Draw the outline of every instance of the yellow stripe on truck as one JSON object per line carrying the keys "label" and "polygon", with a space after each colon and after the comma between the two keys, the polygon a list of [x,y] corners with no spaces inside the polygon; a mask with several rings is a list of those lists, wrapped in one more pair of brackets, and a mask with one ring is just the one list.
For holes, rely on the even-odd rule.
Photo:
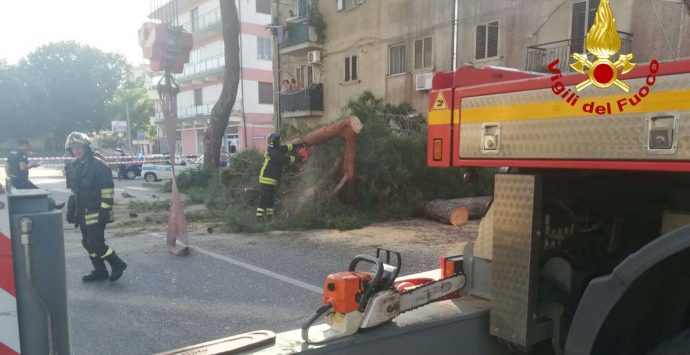
{"label": "yellow stripe on truck", "polygon": [[[451,110],[433,110],[428,112],[428,125],[451,125]],[[457,118],[458,110],[454,110]]]}
{"label": "yellow stripe on truck", "polygon": [[[574,107],[560,99],[551,101],[517,104],[502,106],[489,106],[469,108],[462,108],[461,123],[478,123],[492,121],[506,121],[550,119],[590,115],[594,117],[601,116],[594,113],[584,112],[582,108],[584,104],[594,101],[594,106],[611,104],[612,115],[621,114],[656,112],[683,110],[690,110],[690,90],[675,90],[669,91],[650,92],[638,105],[632,106],[628,101],[623,108],[623,112],[619,112],[617,101],[623,98],[629,98],[632,94],[591,97],[581,97]],[[431,111],[429,117],[429,125],[433,124]]]}

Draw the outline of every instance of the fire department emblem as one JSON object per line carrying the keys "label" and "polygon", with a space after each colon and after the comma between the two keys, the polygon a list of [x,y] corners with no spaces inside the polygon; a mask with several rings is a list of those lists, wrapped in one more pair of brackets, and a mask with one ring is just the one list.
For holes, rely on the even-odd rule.
{"label": "fire department emblem", "polygon": [[629,72],[637,65],[632,62],[634,54],[621,54],[615,63],[610,58],[621,50],[621,40],[616,28],[616,22],[610,7],[609,0],[602,0],[599,5],[594,22],[585,39],[585,47],[587,52],[596,57],[595,61],[590,61],[587,54],[574,53],[571,58],[575,61],[569,65],[574,70],[589,77],[575,87],[578,92],[592,84],[601,88],[605,88],[615,85],[627,93],[630,89],[629,85],[618,79],[619,69],[623,75]]}

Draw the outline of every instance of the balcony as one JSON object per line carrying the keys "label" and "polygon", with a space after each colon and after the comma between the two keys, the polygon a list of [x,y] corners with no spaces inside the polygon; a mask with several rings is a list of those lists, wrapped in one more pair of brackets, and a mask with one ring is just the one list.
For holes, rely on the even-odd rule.
{"label": "balcony", "polygon": [[224,73],[225,59],[224,54],[220,54],[197,62],[185,64],[183,73],[176,79],[182,84],[191,82],[195,84],[201,84],[207,81],[213,81],[221,79]]}
{"label": "balcony", "polygon": [[[178,121],[183,120],[193,122],[194,120],[201,119],[206,120],[210,115],[215,103],[215,102],[211,103],[206,103],[198,106],[194,105],[179,106],[177,109],[177,117]],[[237,100],[234,105],[231,114],[237,115],[242,113],[242,104],[240,100]],[[158,111],[153,122],[158,123],[162,122],[164,118],[162,112]]]}
{"label": "balcony", "polygon": [[214,33],[219,32],[222,25],[220,8],[219,7],[195,17],[190,21],[183,23],[182,26],[185,30],[193,34],[195,42],[196,41],[204,40]]}
{"label": "balcony", "polygon": [[280,53],[285,55],[306,56],[307,52],[324,48],[319,42],[314,27],[309,25],[303,18],[301,22],[296,22],[288,23],[284,30],[278,34]]}
{"label": "balcony", "polygon": [[324,103],[324,99],[323,84],[315,84],[308,88],[296,91],[282,92],[280,94],[280,108],[282,117],[290,118],[291,117],[298,117],[319,116],[323,115]]}
{"label": "balcony", "polygon": [[[563,72],[573,72],[569,65],[571,61],[571,54],[576,53],[582,53],[586,50],[584,48],[585,38],[579,38],[577,39],[569,39],[527,47],[526,65],[525,70],[537,72],[548,72],[548,67],[550,63],[557,59],[561,59],[557,67]],[[633,34],[618,31],[621,39],[621,48],[619,53],[626,54],[631,52]],[[611,58],[612,62],[618,60],[618,53]],[[589,53],[590,61],[596,58]]]}

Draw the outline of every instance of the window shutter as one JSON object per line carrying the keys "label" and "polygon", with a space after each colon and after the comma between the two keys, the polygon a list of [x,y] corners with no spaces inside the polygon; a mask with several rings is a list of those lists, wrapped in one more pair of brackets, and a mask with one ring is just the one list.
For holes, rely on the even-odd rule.
{"label": "window shutter", "polygon": [[584,48],[585,26],[586,26],[585,22],[586,2],[579,2],[574,4],[572,8],[571,33],[571,44],[570,53],[584,53]]}
{"label": "window shutter", "polygon": [[499,22],[493,22],[488,24],[487,37],[487,58],[494,57],[498,56],[498,46],[499,26]]}
{"label": "window shutter", "polygon": [[432,39],[430,36],[429,38],[425,38],[423,41],[424,45],[423,62],[423,67],[427,68],[432,67],[432,58],[433,54],[432,47]]}
{"label": "window shutter", "polygon": [[358,72],[357,61],[357,56],[352,56],[351,61],[352,66],[351,73],[351,78],[353,81],[358,79],[357,70]]}
{"label": "window shutter", "polygon": [[585,27],[585,31],[586,33],[593,24],[594,24],[594,20],[596,16],[596,12],[598,8],[600,1],[601,0],[589,0],[588,17],[587,26]]}
{"label": "window shutter", "polygon": [[414,44],[414,69],[421,69],[423,66],[423,40],[416,40]]}
{"label": "window shutter", "polygon": [[349,80],[350,82],[350,57],[346,57],[345,60],[345,74],[344,81],[348,82]]}
{"label": "window shutter", "polygon": [[476,42],[475,55],[475,59],[482,59],[486,58],[486,25],[481,25],[476,27]]}

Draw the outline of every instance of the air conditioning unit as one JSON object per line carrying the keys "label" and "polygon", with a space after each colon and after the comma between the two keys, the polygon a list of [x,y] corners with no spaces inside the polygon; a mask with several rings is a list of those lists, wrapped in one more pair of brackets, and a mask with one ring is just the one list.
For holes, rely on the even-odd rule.
{"label": "air conditioning unit", "polygon": [[321,63],[321,52],[317,50],[316,51],[312,51],[308,52],[307,59],[307,63],[310,64],[317,64]]}
{"label": "air conditioning unit", "polygon": [[424,74],[420,74],[416,75],[416,91],[427,91],[431,90],[432,86],[433,73],[422,73]]}

